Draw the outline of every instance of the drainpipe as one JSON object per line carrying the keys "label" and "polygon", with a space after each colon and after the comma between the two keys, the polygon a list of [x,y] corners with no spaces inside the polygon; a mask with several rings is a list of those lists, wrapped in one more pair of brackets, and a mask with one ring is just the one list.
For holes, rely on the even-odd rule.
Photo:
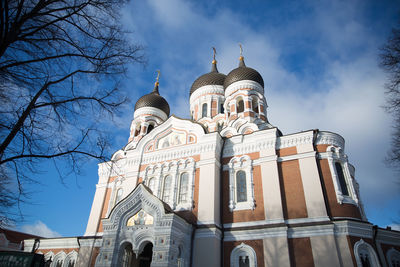
{"label": "drainpipe", "polygon": [[378,256],[378,260],[381,266],[383,266],[382,263],[383,259],[380,258],[380,254],[378,250],[378,247],[376,239],[378,232],[378,225],[373,225],[372,229],[373,233],[373,240],[372,240],[375,247],[377,258]]}

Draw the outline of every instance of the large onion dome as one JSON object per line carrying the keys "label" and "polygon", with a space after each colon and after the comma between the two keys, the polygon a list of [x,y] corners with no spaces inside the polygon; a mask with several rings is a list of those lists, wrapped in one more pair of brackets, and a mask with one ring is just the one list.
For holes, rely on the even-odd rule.
{"label": "large onion dome", "polygon": [[219,85],[223,86],[226,75],[219,73],[216,64],[217,63],[215,59],[212,62],[212,67],[210,72],[201,76],[194,81],[190,90],[190,94],[191,96],[193,92],[199,88],[203,86],[210,85]]}
{"label": "large onion dome", "polygon": [[167,116],[168,117],[170,112],[170,108],[168,103],[163,97],[159,95],[158,86],[159,88],[159,82],[157,81],[152,92],[143,96],[136,102],[135,107],[135,111],[140,108],[145,107],[150,107],[157,108],[163,111]]}
{"label": "large onion dome", "polygon": [[255,70],[252,68],[250,68],[245,65],[243,56],[240,56],[239,61],[239,67],[231,71],[226,77],[224,84],[225,89],[230,85],[236,82],[244,80],[249,80],[254,81],[258,83],[264,88],[264,82],[262,77],[259,72]]}

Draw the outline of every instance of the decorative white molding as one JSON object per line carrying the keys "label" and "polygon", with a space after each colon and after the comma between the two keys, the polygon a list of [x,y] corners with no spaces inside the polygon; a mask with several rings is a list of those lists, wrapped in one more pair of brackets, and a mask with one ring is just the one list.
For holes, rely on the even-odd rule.
{"label": "decorative white molding", "polygon": [[226,231],[224,237],[224,241],[231,241],[252,240],[263,239],[271,237],[287,237],[287,229],[289,229],[285,226],[280,226],[282,227],[264,228],[262,229],[244,230]]}
{"label": "decorative white molding", "polygon": [[330,221],[329,217],[316,217],[312,218],[307,218],[289,219],[285,220],[285,223],[288,224],[294,224],[309,223],[322,222],[326,221]]}
{"label": "decorative white molding", "polygon": [[[44,249],[51,249],[70,248],[79,248],[79,242],[77,241],[77,237],[68,237],[66,238],[52,238],[40,239],[39,250]],[[34,243],[34,239],[28,239],[24,241],[25,243],[25,248],[29,248],[31,249]]]}
{"label": "decorative white molding", "polygon": [[204,95],[218,95],[222,96],[223,99],[224,97],[224,87],[221,85],[205,85],[195,90],[190,97],[189,102],[191,106],[197,101],[199,100],[197,99],[201,97]]}
{"label": "decorative white molding", "polygon": [[305,132],[302,132],[294,134],[283,136],[277,138],[276,149],[280,149],[290,147],[294,147],[300,145],[308,144],[312,144],[313,140],[313,131],[309,131]]}
{"label": "decorative white molding", "polygon": [[253,221],[245,222],[229,223],[223,224],[224,228],[234,228],[249,227],[266,225],[271,224],[277,224],[286,222],[282,219],[275,219],[273,220],[269,220]]}
{"label": "decorative white molding", "polygon": [[264,95],[264,90],[262,86],[258,83],[254,81],[250,80],[244,80],[236,82],[235,82],[228,86],[225,90],[225,97],[227,98],[238,90],[245,89],[249,89],[254,90],[261,94],[262,95]]}
{"label": "decorative white molding", "polygon": [[241,266],[240,261],[248,260],[248,266],[251,267],[256,267],[257,265],[257,257],[255,252],[253,248],[243,243],[241,243],[241,244],[234,248],[231,253],[230,258],[230,266],[233,267],[237,267]]}
{"label": "decorative white molding", "polygon": [[168,119],[168,118],[167,114],[163,111],[157,108],[151,107],[141,107],[134,112],[134,118],[137,118],[143,115],[149,115],[157,117],[163,120],[164,121]]}
{"label": "decorative white molding", "polygon": [[[192,158],[187,158],[160,164],[160,163],[147,166],[142,176],[146,185],[150,187],[149,183],[150,179],[155,179],[154,188],[150,188],[155,191],[152,193],[160,199],[162,199],[163,185],[164,178],[168,175],[172,177],[171,186],[169,194],[172,197],[168,203],[172,209],[177,210],[191,210],[193,206],[194,186],[195,173],[196,167],[196,161]],[[188,180],[188,198],[187,202],[183,203],[178,203],[179,194],[180,190],[180,178],[183,173],[187,173],[189,175]]]}
{"label": "decorative white molding", "polygon": [[324,131],[319,131],[316,140],[316,145],[325,145],[323,144],[333,145],[342,149],[343,151],[345,147],[345,141],[343,137],[338,134],[330,132]]}
{"label": "decorative white molding", "polygon": [[216,238],[219,240],[221,240],[222,235],[220,230],[217,228],[211,228],[203,229],[199,228],[201,229],[197,229],[195,235],[195,239],[202,238]]}
{"label": "decorative white molding", "polygon": [[[350,172],[347,155],[343,154],[343,149],[333,146],[329,146],[326,153],[323,154],[323,157],[327,159],[333,182],[335,191],[337,197],[337,201],[339,204],[346,203],[355,205],[359,207],[359,198],[356,187],[358,185],[354,178],[354,184],[353,179]],[[344,195],[341,188],[338,174],[335,166],[336,162],[340,164],[342,169],[346,185],[349,195]],[[360,213],[365,217],[364,211],[360,209]]]}
{"label": "decorative white molding", "polygon": [[326,225],[323,225],[307,226],[295,228],[289,228],[288,231],[288,238],[299,238],[315,236],[334,235],[334,225],[330,224]]}
{"label": "decorative white molding", "polygon": [[400,262],[400,252],[392,247],[387,251],[386,256],[387,262],[389,267],[395,267],[399,266]]}
{"label": "decorative white molding", "polygon": [[[251,209],[254,210],[255,208],[254,190],[253,175],[253,168],[252,161],[250,157],[246,155],[232,158],[228,164],[229,168],[229,208],[231,212],[239,210]],[[237,198],[237,173],[242,170],[245,174],[246,185],[246,201],[239,202]]]}

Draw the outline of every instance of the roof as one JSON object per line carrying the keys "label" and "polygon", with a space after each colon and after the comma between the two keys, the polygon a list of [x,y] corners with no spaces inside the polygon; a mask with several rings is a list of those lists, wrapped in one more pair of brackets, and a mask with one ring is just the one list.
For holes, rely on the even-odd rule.
{"label": "roof", "polygon": [[158,88],[158,84],[157,82],[152,92],[143,96],[136,102],[135,107],[135,111],[140,108],[145,107],[152,107],[157,108],[161,110],[166,113],[167,117],[168,117],[170,112],[170,108],[168,103],[163,97],[159,95]]}
{"label": "roof", "polygon": [[231,71],[226,77],[224,84],[225,89],[230,85],[235,82],[241,81],[244,80],[249,80],[254,81],[258,83],[264,88],[264,82],[262,77],[259,72],[252,68],[247,67],[244,62],[244,60],[241,56],[239,64],[239,67]]}
{"label": "roof", "polygon": [[8,229],[0,228],[0,233],[4,233],[6,237],[9,242],[18,244],[22,241],[26,239],[41,238],[43,238],[42,237],[34,235]]}
{"label": "roof", "polygon": [[216,65],[216,61],[212,61],[212,67],[211,72],[205,74],[196,79],[192,85],[191,89],[190,90],[190,94],[191,96],[193,92],[199,88],[203,86],[210,85],[219,85],[223,86],[226,75],[218,72],[217,66]]}

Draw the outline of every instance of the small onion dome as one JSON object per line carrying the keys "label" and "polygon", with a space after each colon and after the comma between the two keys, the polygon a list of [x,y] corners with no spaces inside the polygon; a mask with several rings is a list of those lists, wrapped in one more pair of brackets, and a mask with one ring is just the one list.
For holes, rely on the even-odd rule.
{"label": "small onion dome", "polygon": [[135,111],[140,108],[145,107],[152,107],[157,108],[161,110],[162,110],[168,117],[170,112],[170,108],[168,103],[163,97],[159,95],[159,93],[158,89],[159,85],[158,81],[157,81],[153,90],[150,94],[147,94],[143,96],[136,102],[135,107]]}
{"label": "small onion dome", "polygon": [[219,85],[223,86],[226,75],[223,74],[218,72],[216,64],[218,62],[214,59],[212,62],[212,67],[210,72],[201,76],[194,81],[190,90],[190,94],[191,96],[193,92],[199,88],[203,86],[210,85]]}
{"label": "small onion dome", "polygon": [[243,56],[240,56],[239,61],[239,67],[231,71],[226,77],[224,84],[225,89],[230,85],[236,82],[244,80],[249,80],[254,81],[258,83],[264,88],[264,82],[262,77],[259,72],[258,72],[252,68],[246,67]]}

